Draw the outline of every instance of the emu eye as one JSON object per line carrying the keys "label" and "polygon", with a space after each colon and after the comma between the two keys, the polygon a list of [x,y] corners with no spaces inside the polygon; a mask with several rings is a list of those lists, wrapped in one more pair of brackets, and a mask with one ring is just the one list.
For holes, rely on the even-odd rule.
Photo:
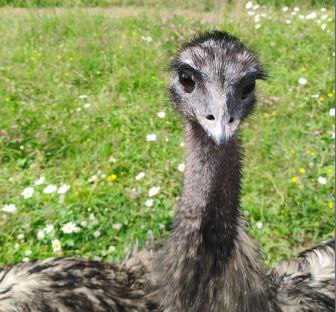
{"label": "emu eye", "polygon": [[183,72],[181,73],[179,73],[179,81],[183,88],[186,93],[190,93],[194,90],[195,86],[195,82],[190,74]]}
{"label": "emu eye", "polygon": [[242,100],[245,100],[250,93],[254,90],[255,86],[255,81],[252,82],[244,86],[242,90],[241,97]]}

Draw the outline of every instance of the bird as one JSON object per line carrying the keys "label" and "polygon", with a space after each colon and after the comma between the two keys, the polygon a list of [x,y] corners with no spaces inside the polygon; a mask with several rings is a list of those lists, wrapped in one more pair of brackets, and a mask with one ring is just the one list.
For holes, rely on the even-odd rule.
{"label": "bird", "polygon": [[83,259],[75,257],[46,259],[11,265],[0,270],[0,312],[46,311],[50,312],[63,311],[67,312],[80,311],[145,312],[149,311],[166,312],[313,312],[335,311],[335,243],[334,239],[305,251],[270,270],[262,266],[258,248],[247,233],[240,211],[240,195],[242,175],[243,153],[239,138],[239,128],[246,118],[254,112],[256,100],[256,80],[266,80],[267,73],[256,54],[234,36],[222,31],[214,31],[202,34],[183,45],[171,62],[168,92],[172,103],[184,122],[186,137],[186,163],[182,193],[177,206],[174,224],[167,240],[159,250],[143,250],[124,261],[112,263]]}
{"label": "bird", "polygon": [[170,99],[184,120],[186,135],[186,163],[182,195],[177,207],[174,226],[164,250],[158,255],[160,266],[159,290],[161,294],[161,303],[166,312],[199,312],[204,311],[219,312],[223,311],[252,312],[268,311],[273,312],[335,311],[335,241],[333,240],[306,251],[291,260],[281,263],[271,271],[263,268],[256,245],[246,232],[240,211],[240,194],[242,175],[243,153],[239,138],[239,125],[254,112],[256,100],[256,80],[266,80],[268,74],[256,54],[237,38],[225,32],[214,31],[202,35],[183,46],[171,63],[171,75],[169,89]]}

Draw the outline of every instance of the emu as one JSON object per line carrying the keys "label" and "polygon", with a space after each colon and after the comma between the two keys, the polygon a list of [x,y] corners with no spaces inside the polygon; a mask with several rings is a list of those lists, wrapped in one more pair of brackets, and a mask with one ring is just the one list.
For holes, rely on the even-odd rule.
{"label": "emu", "polygon": [[152,253],[144,251],[121,263],[107,263],[76,258],[46,259],[4,267],[0,273],[0,311],[51,311],[109,311],[220,312],[273,312],[334,311],[335,269],[335,241],[330,241],[302,253],[292,260],[286,261],[269,271],[262,268],[257,249],[245,230],[241,220],[240,199],[242,155],[238,134],[239,125],[252,113],[256,100],[255,86],[258,79],[265,79],[267,75],[256,55],[238,39],[224,32],[216,31],[202,35],[183,46],[171,63],[171,76],[169,90],[171,101],[185,122],[187,160],[182,195],[177,208],[175,223],[171,234],[162,250]]}

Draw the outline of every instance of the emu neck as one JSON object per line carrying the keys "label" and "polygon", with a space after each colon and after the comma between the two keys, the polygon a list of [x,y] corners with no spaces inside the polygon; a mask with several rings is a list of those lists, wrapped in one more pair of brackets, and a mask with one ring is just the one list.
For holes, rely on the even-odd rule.
{"label": "emu neck", "polygon": [[[182,199],[177,211],[177,231],[189,232],[193,233],[196,228],[198,233],[197,242],[202,248],[202,252],[209,255],[212,259],[212,264],[214,272],[220,273],[222,266],[222,262],[227,260],[230,256],[237,234],[237,230],[239,211],[239,205],[241,170],[241,163],[240,148],[237,139],[230,141],[223,147],[219,147],[207,136],[202,128],[197,124],[186,124],[187,144],[187,159]],[[193,222],[193,226],[185,229],[184,222]]]}
{"label": "emu neck", "polygon": [[223,311],[269,311],[264,289],[257,268],[256,251],[251,241],[244,231],[239,218],[239,212],[241,169],[241,157],[238,139],[233,139],[223,147],[219,147],[209,138],[198,124],[188,123],[186,127],[187,141],[187,159],[182,197],[177,209],[175,226],[162,259],[162,263],[167,271],[163,275],[163,291],[165,311],[184,312],[191,311],[195,312],[202,311],[216,312]]}

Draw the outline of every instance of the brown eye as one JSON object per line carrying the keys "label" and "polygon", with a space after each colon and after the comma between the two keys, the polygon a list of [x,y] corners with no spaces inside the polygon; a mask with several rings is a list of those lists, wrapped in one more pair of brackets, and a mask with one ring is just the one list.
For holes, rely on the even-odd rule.
{"label": "brown eye", "polygon": [[195,86],[195,82],[192,77],[192,76],[187,73],[182,72],[182,73],[179,74],[179,81],[183,88],[186,93],[190,93],[194,90]]}
{"label": "brown eye", "polygon": [[250,93],[254,90],[255,86],[255,81],[252,82],[244,86],[242,90],[241,97],[242,100],[245,100]]}

